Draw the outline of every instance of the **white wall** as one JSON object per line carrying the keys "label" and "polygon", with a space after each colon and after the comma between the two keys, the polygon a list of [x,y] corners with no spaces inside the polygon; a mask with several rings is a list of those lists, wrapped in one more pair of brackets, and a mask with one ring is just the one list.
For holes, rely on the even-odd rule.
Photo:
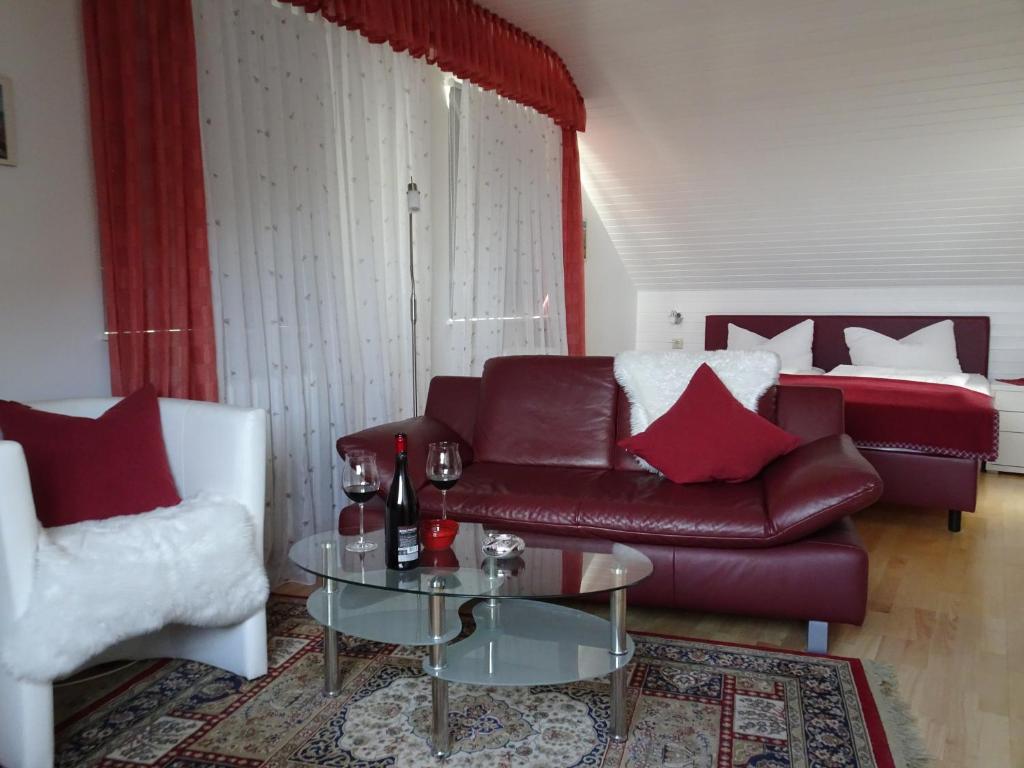
{"label": "white wall", "polygon": [[583,212],[587,225],[587,255],[585,263],[586,317],[586,350],[588,355],[611,355],[634,348],[636,337],[637,291],[604,225],[588,195],[583,193]]}
{"label": "white wall", "polygon": [[[654,350],[671,348],[673,339],[682,339],[686,350],[703,350],[705,316],[710,314],[871,314],[978,315],[986,315],[991,317],[990,377],[1016,377],[1024,375],[1024,289],[1012,286],[870,288],[791,289],[660,291],[639,291],[637,325],[638,349]],[[673,308],[684,314],[682,326],[671,325],[667,316]]]}
{"label": "white wall", "polygon": [[104,330],[100,265],[87,108],[87,90],[81,22],[80,0],[0,0],[0,73],[13,79],[18,166],[0,166],[0,398],[27,400],[82,395],[109,395],[109,373]]}

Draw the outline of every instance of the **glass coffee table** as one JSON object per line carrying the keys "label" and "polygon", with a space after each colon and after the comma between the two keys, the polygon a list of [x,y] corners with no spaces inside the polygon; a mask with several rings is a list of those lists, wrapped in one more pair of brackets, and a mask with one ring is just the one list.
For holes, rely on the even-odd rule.
{"label": "glass coffee table", "polygon": [[[521,555],[503,560],[483,556],[481,542],[495,527],[463,522],[451,548],[442,552],[422,551],[420,567],[405,573],[385,568],[383,529],[365,535],[379,546],[370,553],[347,552],[345,546],[353,537],[331,532],[313,535],[293,544],[288,557],[301,568],[321,578],[323,584],[307,600],[308,612],[324,627],[325,693],[336,696],[340,690],[336,632],[383,643],[428,647],[422,668],[432,679],[432,744],[437,757],[449,754],[448,689],[449,682],[488,686],[525,686],[557,684],[611,675],[610,737],[618,741],[626,740],[625,669],[634,652],[633,640],[626,634],[626,588],[646,579],[654,571],[650,559],[630,546],[585,537],[568,544],[526,534],[527,548]],[[610,592],[609,621],[582,610],[542,601],[557,598],[574,598]],[[475,627],[464,637],[459,608],[470,600],[479,601],[472,609]]]}

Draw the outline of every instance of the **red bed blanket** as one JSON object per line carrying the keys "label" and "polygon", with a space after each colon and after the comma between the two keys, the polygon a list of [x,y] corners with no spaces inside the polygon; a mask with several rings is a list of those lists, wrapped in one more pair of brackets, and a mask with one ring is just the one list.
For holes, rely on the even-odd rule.
{"label": "red bed blanket", "polygon": [[861,447],[905,449],[933,454],[994,461],[998,452],[998,413],[990,396],[960,387],[942,384],[875,378],[783,374],[780,378],[780,385],[840,388],[844,394],[846,431]]}

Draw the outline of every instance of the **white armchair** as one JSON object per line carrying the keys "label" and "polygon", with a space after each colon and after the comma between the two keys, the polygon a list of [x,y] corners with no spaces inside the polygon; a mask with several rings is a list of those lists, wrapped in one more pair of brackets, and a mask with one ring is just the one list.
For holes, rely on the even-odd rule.
{"label": "white armchair", "polygon": [[[255,522],[258,546],[262,546],[264,509],[266,455],[266,412],[188,400],[160,399],[161,422],[170,463],[180,494],[185,498],[203,490],[226,495],[246,505]],[[262,610],[234,626],[206,629],[172,624],[156,632],[124,641],[90,661],[89,665],[118,659],[181,658],[204,662],[251,679],[264,675],[267,670],[266,610]],[[24,455],[18,443],[0,440],[0,633],[4,632],[29,604],[35,568],[35,554],[39,532]],[[9,768],[49,768],[54,762],[53,684],[26,682],[14,678],[0,665],[0,764]],[[56,401],[34,404],[34,408],[69,415],[97,417],[117,402],[115,398]]]}

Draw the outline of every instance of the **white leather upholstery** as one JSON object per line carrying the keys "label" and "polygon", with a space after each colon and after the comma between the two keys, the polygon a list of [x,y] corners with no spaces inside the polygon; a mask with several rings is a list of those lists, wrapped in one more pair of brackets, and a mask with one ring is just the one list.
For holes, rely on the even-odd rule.
{"label": "white leather upholstery", "polygon": [[[180,494],[186,498],[201,490],[216,491],[237,499],[248,508],[256,523],[258,542],[263,540],[266,451],[266,412],[188,400],[160,399],[161,419],[171,467]],[[267,672],[266,611],[262,610],[234,627],[202,628],[171,625],[158,632],[124,641],[92,660],[90,664],[111,660],[172,657],[201,661],[252,679]],[[39,532],[24,455],[19,443],[0,440],[0,634],[26,607],[32,587],[36,545]],[[0,666],[0,764],[6,768],[49,768],[54,761],[52,685],[17,681]],[[97,417],[118,401],[114,398],[57,401],[33,404],[35,408],[70,415]]]}

